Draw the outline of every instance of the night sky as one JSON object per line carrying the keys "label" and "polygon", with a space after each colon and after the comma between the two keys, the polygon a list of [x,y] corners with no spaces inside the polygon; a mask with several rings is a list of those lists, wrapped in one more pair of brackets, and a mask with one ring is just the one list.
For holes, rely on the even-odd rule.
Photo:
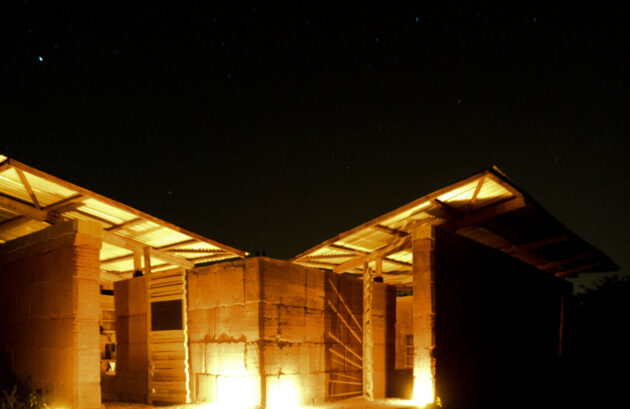
{"label": "night sky", "polygon": [[268,256],[286,259],[356,225],[495,164],[570,229],[611,256],[627,275],[630,261],[629,127],[630,111],[630,35],[625,12],[600,6],[540,7],[530,2],[504,9],[463,6],[444,8],[400,4],[377,7],[361,2],[346,8],[340,2],[316,9],[300,5],[209,5],[185,6],[175,2],[78,2],[10,1],[0,6],[2,42],[0,104],[0,153],[208,237],[253,253],[265,251]]}

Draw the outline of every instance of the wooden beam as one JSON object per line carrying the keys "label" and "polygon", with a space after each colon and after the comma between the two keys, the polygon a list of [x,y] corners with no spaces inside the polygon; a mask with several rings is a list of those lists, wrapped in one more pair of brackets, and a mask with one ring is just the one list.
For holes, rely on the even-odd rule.
{"label": "wooden beam", "polygon": [[10,211],[11,212],[22,215],[28,217],[32,219],[43,221],[47,221],[48,216],[48,212],[38,209],[31,205],[25,203],[21,201],[16,200],[0,194],[0,207]]}
{"label": "wooden beam", "polygon": [[[151,271],[151,256],[152,254],[151,247],[147,246],[148,247],[144,247],[143,251],[144,267],[144,274],[146,277],[147,283],[149,283],[150,283],[151,277],[150,279]],[[151,288],[150,284],[148,286],[148,300],[150,300],[150,288]]]}
{"label": "wooden beam", "polygon": [[[383,273],[382,270],[382,266],[383,258],[377,258],[375,261],[375,271],[374,276],[377,277],[382,277]],[[409,267],[413,266],[410,263]]]}
{"label": "wooden beam", "polygon": [[[120,236],[114,233],[103,231],[103,241],[110,244],[143,254],[145,251],[145,245],[128,238]],[[157,259],[159,259],[173,265],[179,266],[190,269],[194,267],[194,263],[182,257],[164,252],[156,249],[151,249],[151,256]]]}
{"label": "wooden beam", "polygon": [[363,396],[370,401],[374,396],[374,349],[373,324],[372,312],[373,306],[374,287],[373,276],[373,270],[366,261],[363,270],[363,333],[362,331],[363,339],[362,345],[363,349]]}
{"label": "wooden beam", "polygon": [[329,298],[327,300],[328,304],[333,312],[336,314],[339,319],[345,326],[348,330],[355,338],[359,343],[363,342],[362,338],[354,331],[350,325],[345,319],[339,312],[337,308],[333,305]]}
{"label": "wooden beam", "polygon": [[1,173],[8,169],[12,166],[8,158],[1,163],[0,164],[0,173]]}
{"label": "wooden beam", "polygon": [[329,278],[328,282],[333,290],[352,319],[355,324],[356,324],[360,332],[362,332],[362,327],[353,313],[336,287],[330,278]]}
{"label": "wooden beam", "polygon": [[524,198],[521,192],[513,186],[508,177],[504,174],[497,168],[493,166],[491,170],[488,175],[489,178],[507,190],[515,196],[513,197]]}
{"label": "wooden beam", "polygon": [[38,209],[42,209],[37,198],[29,182],[21,169],[15,168],[16,171],[24,187],[32,201],[34,206]]}
{"label": "wooden beam", "polygon": [[334,375],[341,378],[351,379],[360,381],[362,378],[358,376],[354,376],[336,372],[330,372],[331,376]]}
{"label": "wooden beam", "polygon": [[332,248],[346,251],[359,255],[367,254],[367,252],[360,250],[341,245],[337,244],[331,244],[327,246]]}
{"label": "wooden beam", "polygon": [[335,355],[345,361],[358,368],[359,369],[363,369],[362,365],[358,364],[355,362],[347,358],[343,355],[335,351],[331,348],[329,348],[329,352]]}
{"label": "wooden beam", "polygon": [[201,241],[209,244],[215,247],[221,248],[242,258],[246,257],[248,253],[243,251],[207,238],[155,217],[140,211],[136,209],[71,183],[10,158],[5,161],[15,168],[19,169],[52,182],[90,198],[92,198],[145,219],[149,220],[163,226]]}
{"label": "wooden beam", "polygon": [[299,261],[317,260],[333,258],[344,258],[353,257],[357,254],[355,253],[347,253],[343,254],[332,254],[318,255],[306,256]]}
{"label": "wooden beam", "polygon": [[487,178],[483,177],[479,179],[479,181],[476,186],[470,201],[469,202],[466,213],[469,213],[472,209],[477,200],[478,196],[479,193],[486,179]]}
{"label": "wooden beam", "polygon": [[555,274],[556,277],[564,277],[579,273],[599,266],[605,264],[605,262],[601,261],[589,264],[574,268],[574,269],[562,271]]}
{"label": "wooden beam", "polygon": [[446,203],[436,198],[436,199],[432,200],[432,203],[437,207],[441,207],[449,216],[453,218],[457,218],[462,216],[462,213],[452,207]]}
{"label": "wooden beam", "polygon": [[101,265],[105,264],[109,264],[121,261],[129,260],[134,258],[134,256],[135,252],[130,254],[124,255],[103,260],[100,261]]}
{"label": "wooden beam", "polygon": [[362,383],[360,382],[352,381],[348,381],[331,379],[328,381],[331,383],[347,384],[352,385],[362,385]]}
{"label": "wooden beam", "polygon": [[363,358],[358,354],[350,348],[339,339],[333,334],[330,332],[328,332],[328,336],[331,338],[349,352],[361,361],[363,361]]}
{"label": "wooden beam", "polygon": [[164,251],[175,248],[199,242],[199,240],[192,238],[194,239],[189,239],[185,240],[175,243],[167,245],[166,245],[156,248],[158,250]]}
{"label": "wooden beam", "polygon": [[113,232],[139,223],[144,221],[144,219],[140,218],[135,218],[113,226],[106,229],[108,231]]}
{"label": "wooden beam", "polygon": [[548,271],[560,266],[588,258],[595,254],[592,252],[588,252],[573,257],[567,258],[553,262],[548,263],[540,267],[542,269]]}
{"label": "wooden beam", "polygon": [[142,271],[142,257],[140,253],[139,252],[135,252],[133,253],[134,267],[134,272],[137,271]]}
{"label": "wooden beam", "polygon": [[542,247],[553,244],[559,243],[565,241],[569,240],[569,235],[563,234],[555,237],[547,238],[524,244],[517,245],[513,245],[506,248],[501,248],[500,250],[508,254],[512,254],[526,252]]}
{"label": "wooden beam", "polygon": [[408,232],[392,228],[379,224],[375,224],[377,225],[371,226],[372,229],[384,232],[397,237],[404,237],[408,235],[409,234]]}
{"label": "wooden beam", "polygon": [[526,201],[521,197],[515,197],[497,203],[472,213],[466,214],[444,224],[444,228],[454,230],[454,231],[465,227],[478,224],[496,217],[522,208],[526,206]]}
{"label": "wooden beam", "polygon": [[[115,222],[109,220],[78,209],[74,208],[76,209],[72,209],[72,211],[82,215],[86,217],[88,217],[96,221],[98,221],[102,223],[111,227],[111,226],[115,225]],[[103,230],[107,231],[107,228]]]}
{"label": "wooden beam", "polygon": [[328,397],[342,397],[354,395],[356,396],[360,396],[362,392],[360,391],[356,391],[354,392],[349,392],[333,394],[328,395]]}
{"label": "wooden beam", "polygon": [[25,216],[19,216],[12,219],[4,221],[0,224],[0,231],[5,230],[9,230],[14,228],[18,228],[24,224],[31,222],[33,219],[29,218]]}
{"label": "wooden beam", "polygon": [[56,211],[61,212],[65,211],[65,206],[75,205],[80,202],[87,198],[81,194],[77,194],[47,206],[42,209],[49,212]]}
{"label": "wooden beam", "polygon": [[[404,212],[406,212],[433,200],[452,190],[456,189],[488,175],[493,171],[485,170],[467,178],[433,192],[396,209],[364,223],[323,242],[312,248],[307,250],[292,258],[291,261],[301,260],[300,259],[315,251],[324,247],[329,246],[345,238],[372,226],[380,224]],[[502,185],[506,184],[504,181]]]}
{"label": "wooden beam", "polygon": [[174,248],[176,249],[169,249],[165,251],[167,252],[190,253],[209,253],[217,255],[226,254],[231,254],[221,249],[178,249]]}
{"label": "wooden beam", "polygon": [[398,252],[407,248],[411,245],[410,235],[405,237],[400,239],[371,253],[356,257],[334,268],[332,272],[338,273],[342,273],[357,267],[364,263],[373,261],[380,257],[385,257],[390,254]]}

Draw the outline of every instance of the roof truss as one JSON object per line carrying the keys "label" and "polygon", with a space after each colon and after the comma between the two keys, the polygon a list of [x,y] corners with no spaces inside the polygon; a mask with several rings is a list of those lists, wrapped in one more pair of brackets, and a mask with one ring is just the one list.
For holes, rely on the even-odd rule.
{"label": "roof truss", "polygon": [[[129,261],[126,266],[137,268],[139,255],[145,255],[148,249],[151,258],[160,262],[153,267],[159,267],[164,264],[188,268],[193,267],[196,261],[210,261],[246,257],[248,253],[223,244],[191,232],[113,200],[43,172],[17,161],[0,155],[0,210],[15,216],[0,221],[0,237],[14,237],[9,232],[17,231],[35,221],[40,222],[41,228],[75,217],[85,218],[101,222],[104,226],[103,237],[104,243],[133,252],[129,254],[110,256],[102,254],[102,267],[106,269],[115,263]],[[128,219],[119,223],[113,222],[119,214],[129,215]],[[14,171],[18,178],[3,177],[3,172]],[[160,244],[151,244],[151,240],[157,240],[154,236],[162,234]],[[97,203],[100,208],[90,211],[89,204]],[[170,242],[163,242],[171,236],[179,238]],[[43,205],[40,195],[47,198],[47,205]],[[115,214],[107,214],[107,209],[111,209]],[[38,181],[38,186],[33,185],[32,180]]]}

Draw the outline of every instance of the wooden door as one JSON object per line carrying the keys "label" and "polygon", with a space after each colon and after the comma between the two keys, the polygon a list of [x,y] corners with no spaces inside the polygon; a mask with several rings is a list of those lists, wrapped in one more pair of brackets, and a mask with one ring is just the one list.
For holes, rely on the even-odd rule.
{"label": "wooden door", "polygon": [[149,331],[148,350],[149,355],[148,404],[173,404],[186,403],[190,401],[188,385],[188,342],[187,338],[186,273],[181,267],[170,270],[155,272],[147,276],[147,289],[150,306],[148,316]]}

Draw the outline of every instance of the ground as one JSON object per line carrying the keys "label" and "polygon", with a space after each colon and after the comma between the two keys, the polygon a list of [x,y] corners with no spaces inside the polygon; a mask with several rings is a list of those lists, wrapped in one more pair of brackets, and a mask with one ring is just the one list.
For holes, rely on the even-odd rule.
{"label": "ground", "polygon": [[[361,398],[354,398],[336,402],[313,406],[302,407],[302,409],[383,409],[398,408],[402,409],[417,408],[409,400],[394,399],[367,401]],[[215,409],[215,406],[207,405],[190,404],[161,407],[156,407],[140,403],[110,402],[104,402],[101,409],[151,409],[155,408],[164,409],[194,409],[206,406],[209,408]],[[224,409],[216,407],[216,409]]]}

